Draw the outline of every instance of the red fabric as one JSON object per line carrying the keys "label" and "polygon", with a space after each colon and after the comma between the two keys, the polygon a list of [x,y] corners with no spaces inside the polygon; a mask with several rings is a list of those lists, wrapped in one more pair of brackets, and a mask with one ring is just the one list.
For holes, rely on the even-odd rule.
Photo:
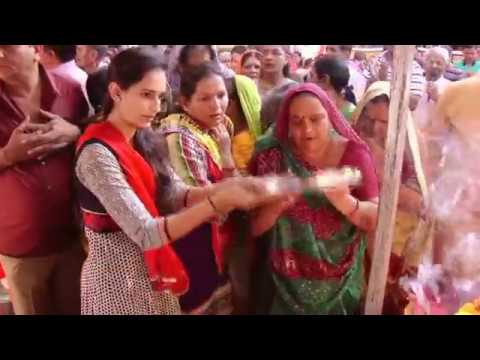
{"label": "red fabric", "polygon": [[355,259],[359,244],[359,239],[358,235],[354,242],[349,245],[343,258],[338,264],[333,264],[326,261],[316,259],[291,249],[284,249],[275,251],[271,253],[272,266],[277,273],[286,277],[293,279],[300,278],[314,280],[341,279],[350,269]]}
{"label": "red fabric", "polygon": [[[73,167],[74,153],[72,146],[51,154],[43,161],[33,160],[22,162],[0,172],[0,197],[1,201],[0,220],[0,254],[13,257],[41,257],[60,252],[70,247],[77,240],[73,210],[74,206],[72,181],[74,171]],[[42,109],[58,115],[76,124],[87,114],[88,108],[80,86],[72,80],[49,74],[40,65],[41,105]],[[0,148],[7,144],[13,131],[26,119],[27,115],[15,99],[10,96],[2,82],[0,82]]]}
{"label": "red fabric", "polygon": [[[154,201],[156,189],[155,177],[152,168],[143,158],[128,142],[121,132],[114,127],[109,121],[103,121],[89,126],[77,144],[77,150],[81,148],[84,143],[92,139],[96,139],[101,141],[107,145],[114,151],[129,184],[152,216],[157,217],[160,215],[157,209]],[[176,294],[182,294],[187,291],[189,284],[189,278],[180,260],[168,244],[159,249],[144,251],[145,262],[155,290],[161,290],[168,288]],[[94,214],[89,214],[83,217],[88,222],[92,223],[92,218],[96,218]],[[107,224],[104,219],[96,219],[100,223]],[[168,281],[175,278],[174,282]],[[105,218],[104,214],[101,218]]]}
{"label": "red fabric", "polygon": [[[212,245],[215,256],[216,263],[219,273],[223,273],[225,266],[225,255],[228,250],[231,246],[233,238],[233,225],[231,221],[227,220],[224,224],[220,225],[217,223],[212,223]],[[219,167],[213,160],[209,155],[207,157],[209,173],[212,178],[212,182],[215,183],[221,181],[224,177],[223,171]]]}
{"label": "red fabric", "polygon": [[[362,174],[362,184],[352,190],[352,195],[363,201],[367,201],[372,199],[378,197],[379,188],[372,159],[367,149],[355,143],[350,141],[338,166],[351,166],[359,169]],[[338,232],[341,226],[342,220],[342,216],[336,212],[332,212],[322,208],[314,210],[309,207],[305,199],[301,198],[288,210],[288,214],[302,223],[311,224],[315,235],[320,238],[328,238],[334,233]],[[279,148],[271,148],[258,154],[255,159],[255,171],[252,175],[261,176],[272,174],[277,174],[283,172],[283,156]],[[317,170],[298,158],[297,161],[310,171],[313,172]]]}
{"label": "red fabric", "polygon": [[0,280],[6,277],[4,276],[6,275],[4,271],[2,266],[1,265],[0,263]]}
{"label": "red fabric", "polygon": [[121,230],[117,224],[113,220],[110,216],[106,215],[94,214],[86,212],[83,212],[83,219],[84,225],[96,232],[115,231],[119,231]]}

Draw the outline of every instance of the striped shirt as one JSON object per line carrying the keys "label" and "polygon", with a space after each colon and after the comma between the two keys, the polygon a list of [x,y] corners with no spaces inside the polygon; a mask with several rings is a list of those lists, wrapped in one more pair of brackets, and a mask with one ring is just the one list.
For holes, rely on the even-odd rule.
{"label": "striped shirt", "polygon": [[[388,66],[387,81],[391,81],[392,77],[392,66],[386,58],[387,51],[374,58],[368,63],[364,73],[365,78],[370,81],[374,81],[378,79],[378,74],[380,67],[381,63],[386,63]],[[426,82],[424,76],[424,71],[417,61],[414,60],[412,66],[411,72],[410,87],[410,91],[412,95],[416,95],[421,97],[424,91]]]}

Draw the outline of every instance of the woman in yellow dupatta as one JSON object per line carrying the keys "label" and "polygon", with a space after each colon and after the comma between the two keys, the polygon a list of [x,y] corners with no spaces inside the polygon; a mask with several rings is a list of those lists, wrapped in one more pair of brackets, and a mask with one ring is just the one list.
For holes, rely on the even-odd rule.
{"label": "woman in yellow dupatta", "polygon": [[[422,205],[422,197],[413,160],[411,150],[407,147],[402,170],[397,213],[396,218],[394,238],[392,246],[392,253],[384,312],[392,314],[400,314],[407,303],[403,293],[399,293],[398,280],[404,268],[417,265],[417,261],[422,256],[419,252],[424,251],[418,246],[414,249],[406,248],[407,242],[414,234],[419,222],[419,216]],[[352,116],[352,122],[359,135],[369,146],[374,158],[378,179],[381,185],[383,178],[385,155],[385,145],[387,130],[390,95],[390,82],[375,82],[369,87],[361,100],[357,105],[356,109]]]}
{"label": "woman in yellow dupatta", "polygon": [[[388,109],[390,94],[390,82],[375,82],[368,89],[361,100],[357,105],[356,111],[352,114],[352,121],[359,134],[368,144],[374,155],[379,182],[383,181],[383,174],[385,151],[385,144],[388,116]],[[406,241],[413,232],[417,224],[422,201],[413,164],[410,150],[406,149],[404,163],[402,170],[402,180],[400,189],[394,241],[392,250],[397,256],[402,256]]]}
{"label": "woman in yellow dupatta", "polygon": [[260,114],[262,104],[260,95],[254,80],[242,75],[237,75],[226,83],[229,94],[229,105],[226,112],[233,122],[234,126],[234,135],[232,139],[232,154],[237,168],[242,174],[246,174],[248,164],[253,154],[256,140],[262,133]]}

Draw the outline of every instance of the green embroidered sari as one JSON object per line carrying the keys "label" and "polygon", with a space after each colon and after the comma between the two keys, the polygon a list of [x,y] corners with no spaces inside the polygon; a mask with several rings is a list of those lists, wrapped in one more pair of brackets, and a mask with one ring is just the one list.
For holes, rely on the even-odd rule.
{"label": "green embroidered sari", "polygon": [[[323,194],[315,193],[304,193],[294,206],[282,214],[271,229],[255,240],[256,266],[253,276],[254,307],[257,314],[355,314],[360,312],[362,298],[365,286],[363,264],[366,247],[366,235],[361,232],[333,207]],[[288,172],[303,178],[311,176],[315,169],[295,157],[288,144],[288,112],[289,102],[298,94],[308,92],[319,98],[329,115],[329,119],[337,133],[349,140],[339,166],[353,166],[359,168],[365,181],[361,187],[352,191],[352,195],[362,200],[369,200],[378,196],[378,186],[372,159],[368,149],[339,113],[323,91],[311,84],[302,84],[290,91],[285,100],[275,127],[257,141],[256,153],[251,168],[254,175],[278,174]]]}

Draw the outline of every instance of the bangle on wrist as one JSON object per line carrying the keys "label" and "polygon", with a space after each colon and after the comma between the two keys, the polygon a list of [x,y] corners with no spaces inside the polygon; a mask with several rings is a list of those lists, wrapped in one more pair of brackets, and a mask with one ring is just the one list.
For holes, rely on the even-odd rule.
{"label": "bangle on wrist", "polygon": [[167,222],[168,217],[164,217],[164,232],[167,238],[168,243],[171,243],[172,241],[172,239],[168,229]]}
{"label": "bangle on wrist", "polygon": [[212,196],[207,196],[207,200],[210,205],[215,213],[221,218],[225,217],[227,215],[224,212],[220,211],[213,201],[211,197]]}
{"label": "bangle on wrist", "polygon": [[220,213],[214,203],[212,199],[211,200],[211,196],[207,196],[207,200],[214,211],[216,213]]}
{"label": "bangle on wrist", "polygon": [[206,192],[205,191],[206,196],[212,196],[215,192],[215,185],[211,183],[209,183],[209,184],[205,186]]}

